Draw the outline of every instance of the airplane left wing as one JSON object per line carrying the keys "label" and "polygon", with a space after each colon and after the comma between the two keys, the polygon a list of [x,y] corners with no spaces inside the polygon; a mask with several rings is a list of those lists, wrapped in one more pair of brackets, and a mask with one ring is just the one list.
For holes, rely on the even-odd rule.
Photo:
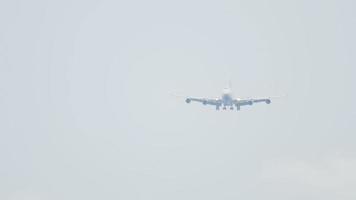
{"label": "airplane left wing", "polygon": [[248,105],[252,105],[253,103],[257,103],[264,102],[268,104],[272,103],[271,102],[271,99],[269,98],[250,98],[248,99],[237,99],[233,102],[236,104],[241,106]]}

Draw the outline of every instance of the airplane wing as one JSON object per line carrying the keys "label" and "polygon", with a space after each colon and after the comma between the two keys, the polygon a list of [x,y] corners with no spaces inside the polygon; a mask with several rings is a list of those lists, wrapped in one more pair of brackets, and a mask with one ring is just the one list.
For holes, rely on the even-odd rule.
{"label": "airplane wing", "polygon": [[187,102],[185,103],[190,103],[192,101],[203,103],[205,105],[211,105],[220,106],[221,104],[221,100],[217,98],[216,99],[210,98],[201,98],[187,97],[185,101]]}
{"label": "airplane wing", "polygon": [[264,102],[268,104],[272,103],[271,102],[271,98],[248,98],[246,99],[236,99],[234,103],[241,106],[248,105],[252,105],[253,103],[257,103]]}
{"label": "airplane wing", "polygon": [[287,95],[283,95],[281,96],[274,96],[259,98],[249,98],[235,99],[235,102],[234,103],[241,106],[248,105],[252,105],[254,103],[258,103],[263,102],[267,104],[270,104],[271,103],[271,99],[274,98],[279,98],[284,97]]}
{"label": "airplane wing", "polygon": [[221,106],[222,102],[221,99],[217,98],[202,98],[192,97],[188,97],[183,95],[179,95],[174,93],[170,93],[173,95],[177,97],[184,98],[185,98],[185,102],[188,103],[193,102],[191,101],[198,102],[199,102],[203,104],[204,105],[210,105]]}

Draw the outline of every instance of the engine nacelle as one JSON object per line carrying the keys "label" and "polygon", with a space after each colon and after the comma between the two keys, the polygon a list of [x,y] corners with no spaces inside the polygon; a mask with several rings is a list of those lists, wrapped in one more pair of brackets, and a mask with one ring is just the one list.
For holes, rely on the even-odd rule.
{"label": "engine nacelle", "polygon": [[190,103],[191,101],[192,100],[188,98],[184,101],[187,103]]}

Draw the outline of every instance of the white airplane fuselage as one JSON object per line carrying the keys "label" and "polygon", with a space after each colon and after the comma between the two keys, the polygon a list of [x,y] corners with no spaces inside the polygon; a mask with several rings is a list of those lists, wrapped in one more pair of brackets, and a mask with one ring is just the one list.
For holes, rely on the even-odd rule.
{"label": "white airplane fuselage", "polygon": [[233,106],[233,96],[230,89],[229,88],[225,88],[223,91],[222,98],[221,97],[222,103],[222,104],[224,107],[229,106]]}

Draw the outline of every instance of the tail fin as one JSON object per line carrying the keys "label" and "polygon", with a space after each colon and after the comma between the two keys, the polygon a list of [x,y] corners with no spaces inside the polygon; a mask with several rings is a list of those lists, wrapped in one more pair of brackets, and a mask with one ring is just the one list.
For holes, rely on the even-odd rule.
{"label": "tail fin", "polygon": [[232,87],[231,80],[229,80],[228,83],[228,88],[231,89]]}

